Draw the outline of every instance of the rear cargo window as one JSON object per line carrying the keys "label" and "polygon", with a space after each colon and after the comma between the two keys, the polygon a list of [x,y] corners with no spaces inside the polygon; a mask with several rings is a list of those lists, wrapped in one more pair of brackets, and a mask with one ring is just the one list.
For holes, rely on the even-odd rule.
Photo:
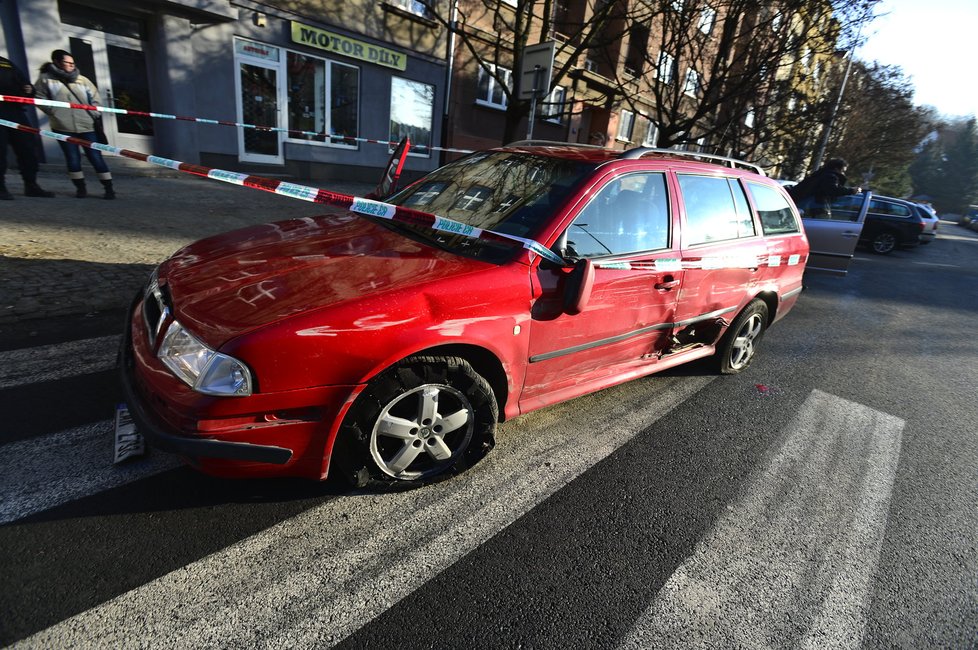
{"label": "rear cargo window", "polygon": [[762,184],[747,182],[748,188],[757,210],[764,234],[769,235],[792,233],[799,232],[799,227],[789,203],[782,193],[775,189]]}

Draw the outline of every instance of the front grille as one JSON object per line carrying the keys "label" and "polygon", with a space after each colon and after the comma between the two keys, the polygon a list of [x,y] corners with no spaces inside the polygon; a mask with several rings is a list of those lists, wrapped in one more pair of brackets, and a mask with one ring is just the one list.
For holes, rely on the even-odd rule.
{"label": "front grille", "polygon": [[160,332],[171,312],[169,292],[165,286],[161,288],[156,282],[151,282],[145,293],[143,303],[143,316],[147,331],[150,348],[155,350],[155,345]]}

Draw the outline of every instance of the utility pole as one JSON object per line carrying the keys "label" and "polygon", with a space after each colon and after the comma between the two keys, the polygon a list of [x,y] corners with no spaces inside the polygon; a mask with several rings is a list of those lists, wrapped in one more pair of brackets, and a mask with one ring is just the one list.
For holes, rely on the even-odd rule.
{"label": "utility pole", "polygon": [[828,121],[825,126],[822,137],[813,162],[812,171],[819,169],[822,163],[834,123],[838,113],[851,70],[855,51],[858,45],[862,30],[865,23],[865,14],[860,19],[860,24],[853,43],[848,52],[848,60],[838,94],[835,101]]}
{"label": "utility pole", "polygon": [[812,171],[819,169],[822,163],[834,122],[838,112],[851,70],[855,45],[849,52],[849,57],[841,84],[828,121],[825,126],[823,133],[812,167]]}

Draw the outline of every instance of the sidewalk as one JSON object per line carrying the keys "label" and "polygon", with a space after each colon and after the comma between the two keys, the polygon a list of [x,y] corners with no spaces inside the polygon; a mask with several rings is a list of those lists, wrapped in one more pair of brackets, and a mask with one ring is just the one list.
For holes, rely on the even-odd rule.
{"label": "sidewalk", "polygon": [[[102,199],[102,188],[87,162],[83,164],[89,192],[88,199],[74,199],[75,190],[61,164],[43,164],[37,180],[42,187],[58,195],[49,199],[24,197],[22,181],[16,170],[7,170],[6,181],[15,201],[0,201],[0,324],[124,309],[155,266],[185,244],[210,235],[258,223],[319,214],[326,207],[249,188],[241,187],[115,156],[105,156],[115,178],[114,186],[118,197],[114,202]],[[369,184],[288,179],[293,182],[361,196],[373,189]]]}

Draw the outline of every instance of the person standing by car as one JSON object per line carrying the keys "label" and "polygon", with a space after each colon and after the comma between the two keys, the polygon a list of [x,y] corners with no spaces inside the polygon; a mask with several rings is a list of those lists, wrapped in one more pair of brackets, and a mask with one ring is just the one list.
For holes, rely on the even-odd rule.
{"label": "person standing by car", "polygon": [[[0,131],[0,200],[13,200],[13,196],[7,189],[5,183],[5,175],[7,167],[7,153],[8,143],[13,149],[24,184],[26,196],[48,198],[55,197],[53,192],[45,191],[37,184],[38,162],[33,135],[19,130],[3,127]],[[0,56],[0,95],[32,97],[35,90],[26,76],[7,58]],[[27,123],[24,105],[12,102],[0,102],[0,118],[22,124]]]}
{"label": "person standing by car", "polygon": [[[72,54],[64,50],[56,50],[51,55],[52,61],[42,66],[40,75],[35,83],[37,96],[44,99],[92,105],[100,104],[99,90],[89,79],[78,72]],[[96,142],[95,121],[98,115],[86,110],[65,108],[40,107],[49,117],[52,128],[56,133],[80,138],[92,142]],[[84,198],[88,195],[81,165],[81,146],[59,140],[67,164],[69,177],[76,187],[76,198]],[[104,187],[104,199],[115,199],[111,173],[99,150],[85,147],[84,153],[95,170],[98,178]]]}
{"label": "person standing by car", "polygon": [[846,187],[846,173],[847,165],[846,161],[840,158],[829,159],[823,166],[794,186],[787,188],[787,192],[795,202],[797,207],[808,217],[831,217],[831,203],[838,197],[863,192],[861,187]]}

